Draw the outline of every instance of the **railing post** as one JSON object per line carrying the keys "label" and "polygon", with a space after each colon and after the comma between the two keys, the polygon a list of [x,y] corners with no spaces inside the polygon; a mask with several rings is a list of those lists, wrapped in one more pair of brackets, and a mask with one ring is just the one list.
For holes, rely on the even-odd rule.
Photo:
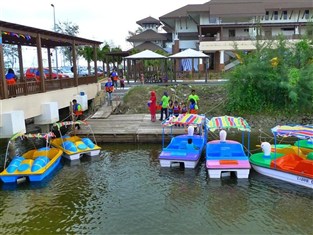
{"label": "railing post", "polygon": [[3,52],[2,35],[2,28],[0,28],[0,78],[2,85],[2,89],[1,93],[3,93],[3,96],[5,99],[8,98],[8,87],[6,81],[5,74],[4,61]]}

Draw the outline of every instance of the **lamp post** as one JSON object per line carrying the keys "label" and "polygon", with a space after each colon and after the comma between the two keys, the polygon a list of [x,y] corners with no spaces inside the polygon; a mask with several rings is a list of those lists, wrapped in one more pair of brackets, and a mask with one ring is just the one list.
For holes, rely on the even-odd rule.
{"label": "lamp post", "polygon": [[[55,13],[55,8],[54,4],[51,4],[51,5],[53,8],[53,13],[54,27],[54,32],[56,32],[56,28]],[[57,51],[57,47],[55,47],[55,58],[56,64],[55,62],[56,68],[57,74],[58,72],[58,60]]]}

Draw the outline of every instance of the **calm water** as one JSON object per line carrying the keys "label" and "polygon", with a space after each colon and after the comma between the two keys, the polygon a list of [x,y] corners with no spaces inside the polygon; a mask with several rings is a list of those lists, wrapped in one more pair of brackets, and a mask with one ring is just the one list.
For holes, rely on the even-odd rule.
{"label": "calm water", "polygon": [[209,179],[205,169],[204,158],[196,169],[183,169],[179,168],[161,169],[158,160],[158,156],[161,150],[161,145],[106,145],[102,146],[105,150],[99,160],[89,161],[83,161],[80,165],[72,166],[65,164],[48,181],[38,184],[22,184],[15,187],[2,186],[0,193],[1,202],[0,207],[0,234],[312,234],[313,228],[312,218],[313,204],[312,190],[269,178],[252,171],[249,179],[242,179],[238,180],[234,177],[226,177],[222,179]]}

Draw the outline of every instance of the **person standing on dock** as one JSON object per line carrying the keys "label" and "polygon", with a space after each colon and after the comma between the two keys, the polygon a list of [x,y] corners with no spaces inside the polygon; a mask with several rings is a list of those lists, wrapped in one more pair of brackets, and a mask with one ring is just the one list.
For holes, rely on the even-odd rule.
{"label": "person standing on dock", "polygon": [[114,90],[114,88],[111,78],[108,78],[108,80],[105,84],[105,90],[107,94],[108,106],[112,105],[112,94]]}
{"label": "person standing on dock", "polygon": [[148,104],[151,116],[151,121],[154,122],[156,121],[156,95],[155,91],[151,91],[150,94],[150,101],[149,99]]}
{"label": "person standing on dock", "polygon": [[165,115],[165,119],[169,118],[168,117],[168,108],[170,97],[169,97],[167,92],[164,92],[164,94],[161,99],[161,116],[159,120],[162,121],[163,121],[163,115]]}

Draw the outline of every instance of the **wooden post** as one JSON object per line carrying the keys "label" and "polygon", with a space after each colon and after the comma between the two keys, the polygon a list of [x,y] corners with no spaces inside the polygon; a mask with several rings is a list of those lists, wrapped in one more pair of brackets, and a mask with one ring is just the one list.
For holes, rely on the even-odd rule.
{"label": "wooden post", "polygon": [[41,35],[38,33],[36,38],[37,50],[38,67],[40,78],[40,82],[41,92],[45,92],[46,91],[45,86],[45,76],[43,68],[42,54],[41,39]]}
{"label": "wooden post", "polygon": [[3,51],[2,34],[2,30],[0,27],[0,78],[2,85],[2,91],[3,97],[4,99],[8,98],[8,89],[5,76],[4,59],[3,55]]}
{"label": "wooden post", "polygon": [[78,73],[77,68],[76,53],[75,40],[73,40],[72,45],[72,51],[73,65],[73,69],[75,84],[76,88],[78,85],[78,76],[77,71]]}
{"label": "wooden post", "polygon": [[97,47],[95,43],[93,46],[93,50],[94,54],[93,52],[94,62],[94,66],[95,74],[96,82],[98,79],[97,80],[98,76],[97,70],[98,72],[97,65]]}
{"label": "wooden post", "polygon": [[20,81],[25,81],[24,74],[23,58],[22,57],[22,48],[20,44],[19,43],[18,48],[19,65],[20,75]]}

